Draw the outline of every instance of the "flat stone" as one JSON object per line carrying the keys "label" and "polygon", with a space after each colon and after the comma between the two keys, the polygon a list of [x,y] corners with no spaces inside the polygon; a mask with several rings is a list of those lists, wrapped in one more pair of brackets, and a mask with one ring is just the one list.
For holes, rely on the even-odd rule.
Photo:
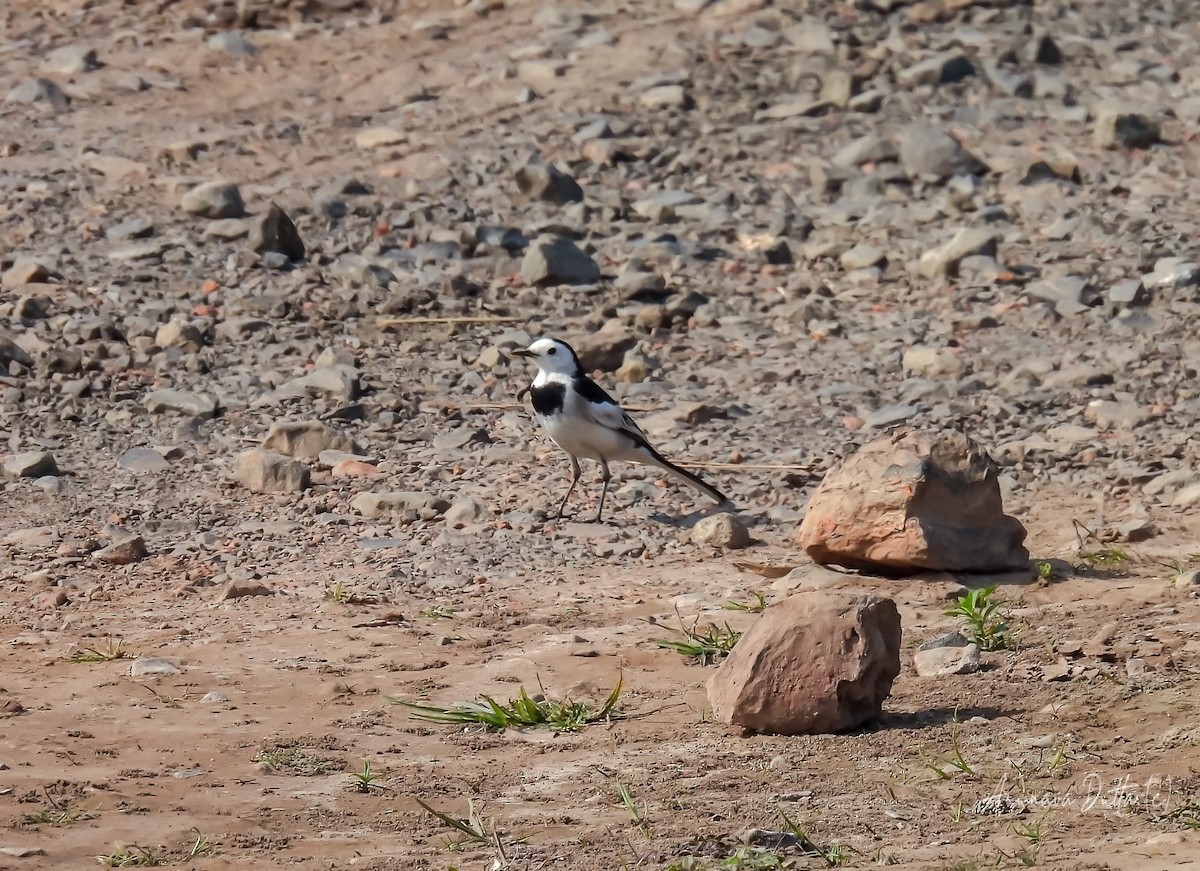
{"label": "flat stone", "polygon": [[361,493],[351,501],[351,509],[366,517],[379,517],[394,511],[408,510],[419,513],[432,512],[432,516],[441,516],[452,504],[446,500],[424,492],[404,491],[395,491],[380,493]]}
{"label": "flat stone", "polygon": [[960,50],[952,50],[935,55],[925,60],[901,69],[896,76],[897,82],[906,88],[921,85],[938,85],[955,83],[976,74],[975,68],[968,57]]}
{"label": "flat stone", "polygon": [[963,646],[943,646],[927,649],[918,649],[913,656],[914,667],[920,677],[938,677],[967,674],[978,671],[980,664],[980,653],[976,644],[969,643]]}
{"label": "flat stone", "polygon": [[1075,315],[1087,311],[1091,306],[1100,302],[1099,294],[1085,277],[1076,275],[1065,275],[1034,282],[1026,287],[1025,292],[1032,297],[1050,302],[1058,314],[1065,316]]}
{"label": "flat stone", "polygon": [[171,411],[196,417],[207,418],[214,416],[218,406],[217,401],[207,394],[171,389],[163,389],[150,392],[143,401],[143,405],[150,413],[155,414]]}
{"label": "flat stone", "polygon": [[363,130],[356,134],[354,140],[356,146],[361,149],[370,150],[404,144],[408,138],[406,133],[387,127],[376,127]]}
{"label": "flat stone", "polygon": [[56,49],[50,52],[46,58],[44,65],[48,72],[69,76],[84,74],[99,69],[101,65],[96,50],[90,47],[81,45],[68,45]]}
{"label": "flat stone", "polygon": [[272,424],[263,443],[263,448],[283,455],[301,459],[318,459],[327,451],[345,452],[341,459],[362,457],[363,451],[353,439],[318,420],[279,422]]}
{"label": "flat stone", "polygon": [[164,472],[171,468],[170,464],[160,451],[148,448],[132,448],[125,452],[118,461],[118,467],[137,474],[148,474]]}
{"label": "flat stone", "polygon": [[224,31],[211,35],[207,43],[209,48],[232,56],[249,59],[258,56],[259,49],[239,31]]}
{"label": "flat stone", "polygon": [[60,111],[67,108],[70,102],[66,95],[56,83],[49,79],[39,77],[27,80],[17,85],[9,91],[5,98],[6,102],[22,104],[30,104],[44,102],[49,103]]}
{"label": "flat stone", "polygon": [[42,848],[22,846],[0,846],[0,855],[3,855],[15,858],[27,858],[47,855],[46,851]]}
{"label": "flat stone", "polygon": [[486,522],[491,519],[492,513],[489,509],[477,500],[468,497],[457,500],[445,511],[444,522],[448,527],[457,529],[467,526]]}
{"label": "flat stone", "polygon": [[961,143],[942,128],[918,122],[905,128],[900,135],[899,152],[902,167],[909,177],[929,176],[941,179],[962,175],[977,175],[988,171],[987,165],[966,149]]}
{"label": "flat stone", "polygon": [[567,237],[543,235],[534,240],[528,248],[521,265],[521,278],[528,285],[536,286],[562,284],[573,285],[594,283],[601,278],[601,270],[597,263]]}
{"label": "flat stone", "polygon": [[657,86],[649,89],[640,96],[639,101],[645,109],[688,109],[692,107],[692,102],[683,85],[675,84]]}
{"label": "flat stone", "polygon": [[965,228],[960,230],[947,242],[922,254],[919,266],[922,275],[929,278],[953,277],[957,275],[959,266],[964,259],[971,256],[979,256],[996,257],[998,252],[997,244],[999,236],[996,232],[988,229]]}
{"label": "flat stone", "polygon": [[175,675],[183,673],[180,667],[173,661],[167,658],[143,656],[135,658],[130,666],[129,674],[133,677],[161,675]]}
{"label": "flat stone", "polygon": [[6,455],[3,460],[3,470],[6,475],[13,478],[37,478],[48,475],[57,475],[59,471],[52,453],[45,451],[21,452]]}
{"label": "flat stone", "polygon": [[220,593],[219,600],[224,601],[246,597],[271,596],[276,592],[260,581],[248,579],[232,579],[225,584]]}
{"label": "flat stone", "polygon": [[209,219],[218,219],[239,218],[245,216],[245,206],[238,186],[230,182],[216,181],[198,185],[184,194],[181,204],[183,209],[190,214]]}

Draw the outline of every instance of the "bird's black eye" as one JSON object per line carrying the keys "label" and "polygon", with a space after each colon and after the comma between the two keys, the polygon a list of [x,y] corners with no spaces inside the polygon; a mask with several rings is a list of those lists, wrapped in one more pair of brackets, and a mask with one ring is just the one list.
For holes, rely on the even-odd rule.
{"label": "bird's black eye", "polygon": [[546,352],[551,355],[552,355],[556,354],[557,350],[556,348],[552,347]]}

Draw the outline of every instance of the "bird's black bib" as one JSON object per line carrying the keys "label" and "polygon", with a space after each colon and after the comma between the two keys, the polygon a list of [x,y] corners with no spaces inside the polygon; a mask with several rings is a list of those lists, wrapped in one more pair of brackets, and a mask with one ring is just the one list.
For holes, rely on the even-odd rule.
{"label": "bird's black bib", "polygon": [[534,410],[540,415],[549,416],[558,413],[563,409],[566,386],[558,382],[551,382],[542,386],[531,388],[530,394]]}

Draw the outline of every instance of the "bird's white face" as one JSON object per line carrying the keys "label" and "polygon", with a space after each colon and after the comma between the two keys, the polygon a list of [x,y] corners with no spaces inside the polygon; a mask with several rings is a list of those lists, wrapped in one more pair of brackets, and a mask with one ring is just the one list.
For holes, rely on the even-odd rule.
{"label": "bird's white face", "polygon": [[517,356],[527,357],[533,360],[542,375],[553,375],[574,376],[579,365],[571,348],[563,342],[550,338],[542,338],[535,341],[526,349],[519,349],[513,352]]}

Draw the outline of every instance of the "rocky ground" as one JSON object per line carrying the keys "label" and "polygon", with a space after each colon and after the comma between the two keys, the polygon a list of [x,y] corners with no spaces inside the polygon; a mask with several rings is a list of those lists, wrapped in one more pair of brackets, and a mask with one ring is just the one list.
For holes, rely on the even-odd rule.
{"label": "rocky ground", "polygon": [[[78,868],[126,862],[116,845],[186,867],[700,869],[893,865],[908,868],[1171,868],[1200,856],[1197,708],[1200,471],[1195,181],[1200,171],[1200,25],[1191,2],[867,0],[846,3],[677,0],[233,3],[7,2],[0,32],[0,579],[0,868]],[[985,654],[982,672],[926,679],[911,666],[916,645],[958,625],[942,612],[967,578],[834,579],[810,566],[795,538],[811,490],[834,462],[894,424],[967,430],[1002,466],[1006,510],[1026,525],[1036,570],[1001,579],[1016,649]],[[655,645],[684,620],[746,628],[756,617],[726,606],[837,583],[895,597],[903,619],[904,667],[877,728],[840,737],[752,738],[711,720],[703,687],[712,670]],[[733,551],[707,533],[703,497],[639,468],[617,467],[608,525],[547,521],[568,480],[567,462],[536,430],[517,396],[531,370],[506,352],[545,332],[572,340],[665,454],[701,472],[734,498],[753,543]],[[543,730],[488,734],[416,721],[388,698],[438,704],[529,691],[602,697],[621,676],[626,719],[554,736]],[[464,843],[415,801],[460,818],[473,806],[499,842]],[[742,844],[747,828],[783,829],[781,812],[807,832],[822,858],[793,842]],[[588,518],[600,486],[590,467],[576,506]],[[383,776],[360,793],[348,788],[366,761]]]}

